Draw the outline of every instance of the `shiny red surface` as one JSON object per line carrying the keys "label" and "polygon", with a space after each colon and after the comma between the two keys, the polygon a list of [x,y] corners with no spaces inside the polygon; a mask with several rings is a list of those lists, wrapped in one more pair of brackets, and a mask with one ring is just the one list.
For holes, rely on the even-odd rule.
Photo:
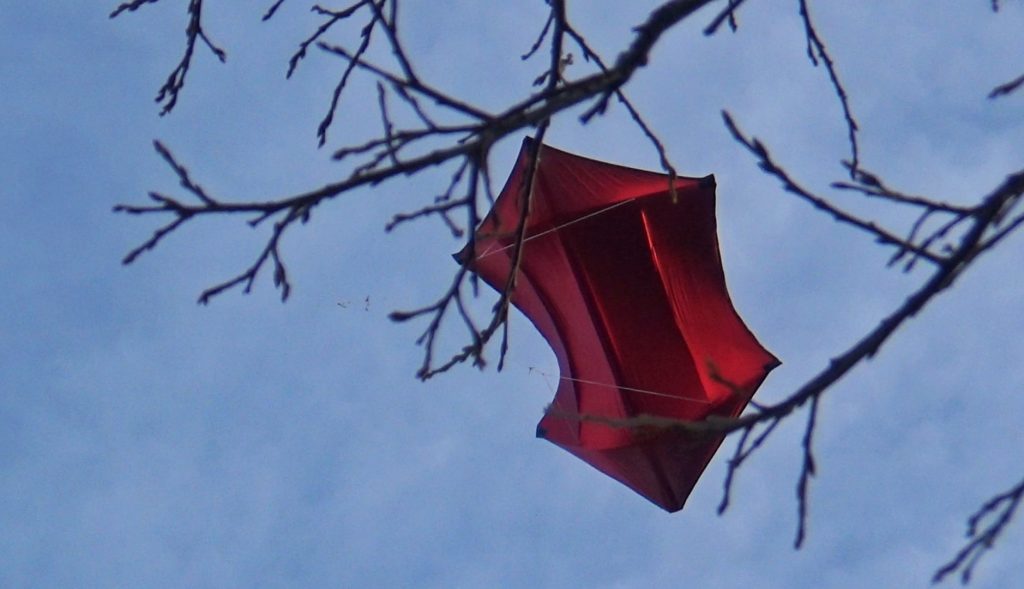
{"label": "shiny red surface", "polygon": [[[555,443],[668,511],[679,510],[722,441],[721,436],[696,438],[673,429],[614,427],[602,421],[649,415],[699,421],[710,415],[738,416],[770,370],[780,362],[756,340],[735,311],[727,292],[716,235],[714,178],[676,178],[674,203],[666,175],[595,161],[543,146],[527,223],[523,257],[512,300],[548,340],[558,360],[561,376],[554,401],[538,427],[538,436]],[[527,139],[508,182],[477,231],[473,268],[491,287],[503,288],[511,265],[532,145]]]}

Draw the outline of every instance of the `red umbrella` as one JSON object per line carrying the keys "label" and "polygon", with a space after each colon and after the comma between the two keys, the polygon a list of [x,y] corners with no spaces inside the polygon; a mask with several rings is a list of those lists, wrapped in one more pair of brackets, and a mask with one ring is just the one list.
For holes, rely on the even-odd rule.
{"label": "red umbrella", "polygon": [[[722,441],[722,436],[695,437],[675,428],[616,428],[608,422],[643,415],[698,421],[710,415],[738,416],[778,360],[759,343],[732,306],[725,283],[716,234],[714,178],[676,178],[674,199],[666,175],[588,159],[541,145],[520,268],[511,301],[533,322],[555,352],[562,376],[554,399],[536,434],[560,446],[668,511],[679,510]],[[476,233],[472,269],[497,290],[504,287],[510,269],[534,143],[527,138],[508,181]]]}

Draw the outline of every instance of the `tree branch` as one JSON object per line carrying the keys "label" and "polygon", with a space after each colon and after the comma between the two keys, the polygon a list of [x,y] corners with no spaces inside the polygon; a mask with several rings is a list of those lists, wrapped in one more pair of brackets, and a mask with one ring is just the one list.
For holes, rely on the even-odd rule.
{"label": "tree branch", "polygon": [[[617,95],[659,151],[664,166],[671,170],[661,144],[619,90],[646,61],[648,53],[667,30],[713,0],[674,0],[661,4],[636,30],[632,44],[619,55],[613,68],[601,65],[600,71],[569,83],[561,75],[564,37],[577,38],[567,20],[563,0],[552,2],[551,62],[545,88],[493,116],[418,79],[400,42],[394,3],[386,16],[387,0],[360,0],[341,11],[313,8],[329,17],[290,60],[292,70],[312,42],[349,62],[335,91],[331,107],[318,132],[322,145],[341,94],[355,68],[365,70],[395,90],[424,126],[416,129],[396,129],[385,106],[383,85],[379,93],[385,132],[380,138],[336,151],[337,160],[356,155],[364,158],[345,179],[307,192],[261,202],[233,202],[215,199],[199,188],[161,145],[158,149],[180,178],[182,185],[200,201],[196,206],[168,198],[148,206],[119,205],[114,210],[132,214],[169,213],[176,217],[125,258],[129,263],[158,244],[162,238],[193,217],[227,213],[256,214],[252,227],[280,214],[261,253],[250,267],[232,279],[205,290],[199,298],[204,303],[235,286],[244,285],[243,292],[249,292],[263,264],[273,263],[275,283],[285,299],[291,290],[278,247],[283,234],[298,220],[306,220],[317,205],[358,188],[375,185],[392,178],[414,174],[429,167],[461,161],[456,170],[469,170],[467,197],[426,207],[417,212],[395,218],[394,223],[430,214],[440,214],[452,228],[448,214],[460,206],[466,207],[470,229],[480,218],[476,210],[477,183],[485,176],[490,148],[497,141],[534,126],[541,138],[550,118],[596,96],[597,103],[590,113],[603,112],[607,96]],[[431,362],[434,337],[428,333],[421,341],[428,351],[420,375],[423,379],[468,359],[481,366],[483,348],[507,317],[509,291],[502,294],[489,323],[481,330],[463,317],[472,334],[472,344],[435,369]],[[371,13],[362,30],[360,46],[355,53],[319,41],[320,36],[335,22],[353,15],[365,6]],[[459,291],[466,272],[459,270],[452,285],[437,303],[411,312],[399,312],[392,315],[397,321],[434,313],[427,331],[435,330],[451,305],[464,310]],[[374,26],[382,28],[401,71],[396,75],[364,60]],[[436,124],[414,97],[427,97],[437,106],[463,118],[465,123],[441,127]],[[438,148],[436,139],[455,138]],[[507,349],[507,334],[503,339],[502,351]],[[191,0],[196,9],[198,15],[198,0]],[[515,285],[511,275],[508,287]]]}
{"label": "tree branch", "polygon": [[942,582],[946,577],[959,571],[961,583],[966,585],[970,581],[975,567],[983,556],[993,549],[996,542],[1004,532],[1009,523],[1013,520],[1024,496],[1024,478],[1019,483],[1002,493],[996,494],[980,507],[968,520],[967,533],[968,542],[957,554],[954,558],[937,570],[931,581],[936,584]]}
{"label": "tree branch", "polygon": [[[446,189],[421,208],[395,214],[385,228],[389,231],[408,221],[437,215],[454,236],[466,238],[466,251],[473,252],[480,203],[493,200],[489,171],[491,147],[516,133],[534,132],[539,146],[554,117],[582,106],[582,124],[605,112],[614,96],[656,150],[663,170],[675,177],[665,146],[624,92],[624,87],[647,62],[652,50],[667,31],[715,0],[662,0],[636,28],[628,46],[607,64],[569,20],[565,0],[548,0],[550,11],[534,42],[522,57],[526,60],[547,48],[548,60],[535,86],[492,113],[418,76],[412,56],[405,49],[398,22],[398,0],[352,0],[341,11],[314,5],[312,10],[325,18],[287,61],[289,78],[312,46],[345,60],[326,113],[317,130],[319,145],[324,145],[345,91],[357,76],[375,81],[381,129],[379,136],[335,149],[333,157],[349,170],[338,180],[320,187],[274,199],[258,201],[215,198],[202,187],[162,143],[154,147],[175,174],[186,199],[151,191],[144,205],[119,205],[113,210],[131,215],[167,215],[152,234],[123,258],[128,265],[194,217],[243,213],[250,227],[267,231],[267,239],[251,265],[236,275],[201,292],[202,304],[233,287],[249,293],[264,266],[270,266],[274,285],[285,300],[292,289],[280,246],[284,234],[297,223],[307,221],[316,206],[356,190],[444,165],[452,171]],[[1024,170],[1012,175],[973,206],[963,206],[895,190],[859,165],[858,126],[829,50],[811,18],[808,0],[799,0],[799,10],[811,64],[823,63],[843,112],[851,154],[847,167],[851,180],[832,184],[832,188],[878,200],[881,204],[914,208],[918,214],[903,237],[870,217],[854,215],[795,181],[758,139],[744,135],[727,112],[722,114],[729,132],[785,190],[842,223],[896,249],[888,263],[903,261],[906,272],[919,260],[927,260],[934,272],[873,328],[776,405],[751,404],[752,411],[735,419],[713,415],[698,423],[644,415],[618,421],[587,415],[562,416],[620,427],[678,428],[696,434],[717,436],[741,432],[728,466],[719,513],[727,509],[736,473],[790,415],[809,403],[802,445],[802,465],[797,485],[798,517],[796,547],[802,546],[807,531],[810,483],[817,467],[812,449],[820,398],[854,367],[875,355],[899,328],[945,290],[983,253],[992,249],[1024,225],[1024,215],[1018,208],[1024,188]],[[416,375],[425,379],[465,361],[483,367],[485,347],[501,329],[499,370],[508,348],[508,313],[521,259],[539,154],[536,150],[529,163],[521,201],[510,273],[486,321],[472,317],[465,296],[478,294],[470,260],[458,268],[440,299],[416,310],[391,313],[393,321],[423,318],[427,324],[417,341],[424,349],[424,360]],[[959,570],[965,582],[980,556],[989,550],[1012,518],[1021,500],[1023,483],[987,502],[970,520],[968,545],[936,575],[936,581]],[[185,53],[156,96],[166,114],[175,107],[191,63],[199,39],[223,62],[226,54],[208,38],[202,26],[202,0],[189,0]],[[468,333],[468,342],[459,352],[437,361],[438,329],[454,315]],[[359,18],[354,50],[325,42],[324,36],[340,21]],[[736,14],[746,0],[727,0],[703,31],[710,36],[726,23],[736,31]],[[569,80],[566,71],[576,46],[592,70]],[[111,14],[112,18],[160,0],[123,1]],[[989,97],[1008,95],[1024,84],[1024,76],[996,87]],[[284,1],[274,0],[262,18],[272,18]],[[377,48],[379,53],[386,62],[379,65],[366,60]]]}
{"label": "tree branch", "polygon": [[[202,0],[189,0],[187,12],[189,16],[188,23],[186,27],[186,45],[183,57],[168,77],[157,93],[156,102],[163,104],[160,114],[165,115],[171,112],[176,105],[181,91],[184,87],[186,77],[192,62],[196,41],[201,39],[211,52],[222,62],[226,62],[226,53],[212,42],[202,27]],[[124,3],[117,7],[109,16],[114,18],[126,11],[135,11],[143,5],[155,3],[160,0],[133,0]]]}
{"label": "tree branch", "polygon": [[766,147],[757,138],[748,138],[741,132],[728,112],[723,111],[722,116],[733,138],[758,158],[760,168],[768,174],[775,177],[782,183],[785,190],[800,197],[822,211],[827,213],[839,222],[850,225],[873,235],[880,243],[896,246],[902,251],[908,251],[935,264],[943,264],[942,257],[899,237],[893,233],[878,226],[875,222],[859,218],[838,208],[826,199],[812,193],[795,182],[772,158]]}
{"label": "tree branch", "polygon": [[[818,400],[837,382],[857,365],[875,355],[900,326],[923,310],[928,303],[951,286],[960,275],[982,254],[991,249],[990,240],[1003,239],[1012,231],[1024,224],[1024,213],[1006,227],[996,230],[1006,210],[1024,197],[1024,168],[1008,177],[960,219],[970,225],[946,257],[934,260],[936,271],[897,308],[881,320],[879,324],[840,355],[832,359],[826,367],[777,404],[759,407],[755,411],[737,418],[729,418],[713,415],[701,421],[683,421],[646,414],[624,419],[612,419],[601,416],[573,414],[549,408],[549,412],[564,418],[597,423],[620,428],[678,429],[694,435],[715,436],[742,431],[740,441],[728,466],[723,499],[719,506],[720,513],[728,507],[730,489],[736,469],[759,447],[779,422],[807,403],[812,403],[803,443],[804,460],[798,485],[798,531],[796,545],[800,546],[804,540],[807,508],[807,486],[814,473],[814,463],[811,448]],[[764,146],[755,140],[746,139],[726,114],[726,122],[736,138],[757,156],[764,171],[793,185],[787,174],[772,163]],[[750,439],[755,427],[767,423],[766,429],[750,444]],[[872,225],[864,224],[859,227],[868,233],[878,235]]]}
{"label": "tree branch", "polygon": [[808,6],[808,0],[800,0],[800,15],[804,24],[807,43],[807,54],[813,65],[817,66],[820,58],[827,71],[835,93],[840,102],[847,127],[848,140],[851,151],[851,159],[849,167],[851,178],[855,176],[859,163],[859,150],[856,134],[858,130],[858,125],[852,114],[847,93],[838,76],[834,62],[828,52],[811,19]]}

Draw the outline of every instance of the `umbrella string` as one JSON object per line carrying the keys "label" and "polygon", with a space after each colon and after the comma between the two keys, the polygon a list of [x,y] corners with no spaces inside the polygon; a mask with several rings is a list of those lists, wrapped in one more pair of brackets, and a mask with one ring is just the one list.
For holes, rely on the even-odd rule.
{"label": "umbrella string", "polygon": [[[625,386],[578,378],[563,375],[559,375],[559,379],[584,384],[588,384],[611,389],[615,389],[654,396],[683,400],[704,404],[712,404],[706,399],[676,395],[651,390]],[[531,373],[536,372],[545,378],[546,382],[553,375],[534,367],[528,367]],[[548,387],[551,388],[550,381]]]}
{"label": "umbrella string", "polygon": [[[624,200],[595,211],[532,235],[523,238],[522,243],[537,239],[556,232],[575,224],[579,223],[596,216],[603,214],[616,208],[632,202],[637,198]],[[515,242],[499,248],[493,248],[493,245],[476,257],[477,260],[512,248],[516,246]]]}
{"label": "umbrella string", "polygon": [[[704,404],[712,404],[707,399],[675,395],[662,392],[595,381],[559,375],[559,379],[584,384],[648,395],[689,401]],[[614,203],[608,206],[571,220],[522,239],[522,243],[543,237],[561,230],[572,225],[582,222],[637,200],[633,198]],[[494,248],[494,243],[476,257],[476,260],[514,248],[517,243],[512,243],[500,248]],[[548,385],[549,389],[553,389],[549,379],[553,375],[531,366],[529,372],[536,372],[544,377]]]}

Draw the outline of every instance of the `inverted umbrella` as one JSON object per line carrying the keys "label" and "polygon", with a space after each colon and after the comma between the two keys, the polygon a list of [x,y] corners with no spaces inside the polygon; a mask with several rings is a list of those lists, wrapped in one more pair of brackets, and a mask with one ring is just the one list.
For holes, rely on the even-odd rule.
{"label": "inverted umbrella", "polygon": [[535,325],[554,351],[561,374],[555,397],[536,432],[670,512],[679,510],[722,441],[723,435],[697,436],[672,427],[621,427],[621,421],[645,415],[682,420],[701,420],[711,415],[737,417],[778,360],[759,343],[734,309],[727,292],[716,235],[715,178],[676,178],[671,191],[669,176],[588,159],[541,145],[528,208],[524,204],[535,142],[525,140],[512,173],[476,233],[473,252],[466,250],[459,255],[484,281],[500,291],[505,285],[514,261],[516,239],[523,211],[528,210],[521,259],[510,299]]}

